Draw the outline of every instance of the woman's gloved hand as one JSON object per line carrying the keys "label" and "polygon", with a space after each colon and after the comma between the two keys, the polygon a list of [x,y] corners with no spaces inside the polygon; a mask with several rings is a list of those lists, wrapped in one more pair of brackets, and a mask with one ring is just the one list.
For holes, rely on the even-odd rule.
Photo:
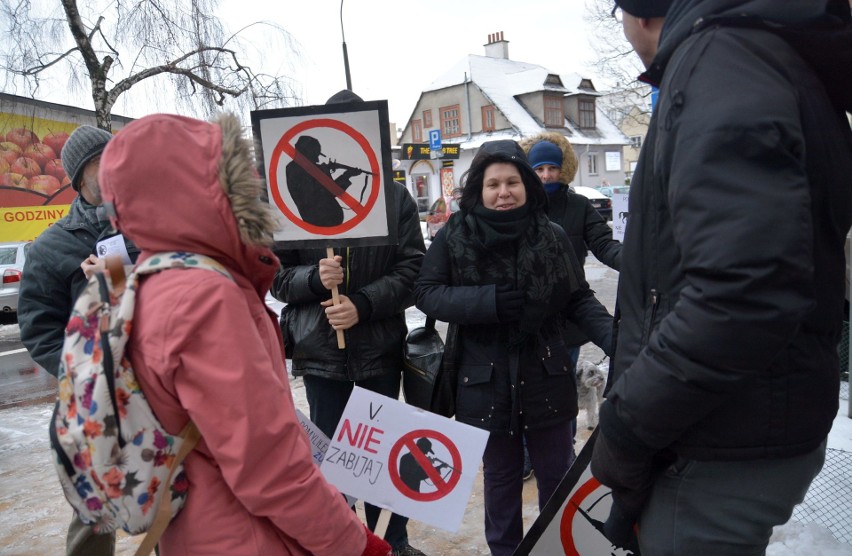
{"label": "woman's gloved hand", "polygon": [[377,536],[365,526],[365,530],[367,537],[367,544],[361,556],[392,556],[392,548],[385,540]]}
{"label": "woman's gloved hand", "polygon": [[503,284],[496,286],[496,309],[498,318],[500,322],[511,322],[518,321],[522,314],[524,302],[524,292],[515,289],[508,285]]}

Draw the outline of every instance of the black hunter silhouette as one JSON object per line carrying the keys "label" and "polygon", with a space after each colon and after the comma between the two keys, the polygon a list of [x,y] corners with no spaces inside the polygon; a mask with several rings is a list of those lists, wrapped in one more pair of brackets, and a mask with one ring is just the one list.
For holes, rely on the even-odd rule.
{"label": "black hunter silhouette", "polygon": [[[413,454],[410,452],[400,457],[400,477],[403,483],[415,492],[420,492],[420,483],[430,478],[415,458]],[[452,472],[453,468],[447,463],[434,456],[431,441],[426,438],[421,438],[416,441],[416,446],[430,462],[436,470],[440,473],[441,469],[446,468]]]}
{"label": "black hunter silhouette", "polygon": [[[288,190],[299,212],[300,217],[307,223],[317,226],[328,227],[340,225],[344,220],[343,209],[336,198],[350,187],[352,178],[360,174],[372,175],[372,172],[335,162],[323,154],[320,142],[314,137],[303,135],[296,142],[294,160],[287,164],[285,172]],[[340,175],[332,176],[337,170],[344,170]],[[328,162],[320,162],[320,157],[327,158]],[[329,185],[328,181],[333,182],[337,186]],[[363,198],[364,188],[360,194]]]}

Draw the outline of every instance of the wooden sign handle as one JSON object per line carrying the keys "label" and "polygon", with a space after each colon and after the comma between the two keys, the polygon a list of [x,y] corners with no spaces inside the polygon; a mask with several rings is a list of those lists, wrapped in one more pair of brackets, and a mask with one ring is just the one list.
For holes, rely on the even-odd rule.
{"label": "wooden sign handle", "polygon": [[377,536],[384,539],[386,534],[389,522],[392,512],[389,510],[382,508],[379,517],[377,521],[374,533]]}
{"label": "wooden sign handle", "polygon": [[[345,339],[344,334],[342,330],[336,330],[337,337],[338,349],[345,349]],[[333,302],[335,306],[340,304],[340,299],[337,285],[331,289]],[[332,247],[327,247],[327,257],[333,260],[334,256],[334,252]]]}

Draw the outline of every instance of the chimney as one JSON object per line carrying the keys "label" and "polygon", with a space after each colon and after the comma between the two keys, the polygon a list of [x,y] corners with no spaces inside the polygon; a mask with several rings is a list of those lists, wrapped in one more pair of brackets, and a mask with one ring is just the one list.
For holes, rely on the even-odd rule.
{"label": "chimney", "polygon": [[488,35],[488,41],[485,45],[485,55],[488,57],[503,59],[509,59],[508,46],[509,41],[504,39],[502,30],[501,32],[493,33]]}

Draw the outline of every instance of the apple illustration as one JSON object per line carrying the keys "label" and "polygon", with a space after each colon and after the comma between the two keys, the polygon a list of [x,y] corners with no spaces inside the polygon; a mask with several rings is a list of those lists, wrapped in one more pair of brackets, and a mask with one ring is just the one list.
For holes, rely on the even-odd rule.
{"label": "apple illustration", "polygon": [[31,130],[23,128],[16,128],[9,131],[6,135],[6,141],[17,144],[21,149],[25,149],[30,145],[39,141],[39,140],[35,133]]}
{"label": "apple illustration", "polygon": [[11,171],[11,167],[9,162],[8,162],[4,159],[0,158],[0,174],[4,174],[9,172]]}
{"label": "apple illustration", "polygon": [[11,187],[15,187],[19,188],[26,189],[28,185],[28,178],[18,173],[8,172],[0,175],[0,185]]}
{"label": "apple illustration", "polygon": [[23,154],[23,150],[17,144],[10,142],[4,141],[0,143],[0,157],[7,161],[10,165]]}
{"label": "apple illustration", "polygon": [[62,164],[61,159],[56,158],[45,163],[43,166],[44,173],[55,177],[61,181],[66,177],[66,173]]}
{"label": "apple illustration", "polygon": [[69,134],[64,132],[52,132],[47,134],[43,137],[42,142],[51,148],[56,155],[60,157],[62,148],[69,137]]}
{"label": "apple illustration", "polygon": [[61,187],[70,186],[71,182],[70,178],[66,175],[65,176],[61,181]]}
{"label": "apple illustration", "polygon": [[41,174],[41,167],[35,161],[30,158],[24,157],[20,157],[12,163],[11,168],[12,172],[20,174],[29,179],[34,176]]}
{"label": "apple illustration", "polygon": [[40,168],[44,168],[46,163],[57,158],[57,155],[53,149],[44,143],[34,143],[25,149],[23,156],[30,158],[38,164]]}
{"label": "apple illustration", "polygon": [[37,175],[30,179],[28,186],[31,190],[42,193],[48,196],[51,196],[59,190],[61,186],[60,180],[53,176],[47,175]]}

